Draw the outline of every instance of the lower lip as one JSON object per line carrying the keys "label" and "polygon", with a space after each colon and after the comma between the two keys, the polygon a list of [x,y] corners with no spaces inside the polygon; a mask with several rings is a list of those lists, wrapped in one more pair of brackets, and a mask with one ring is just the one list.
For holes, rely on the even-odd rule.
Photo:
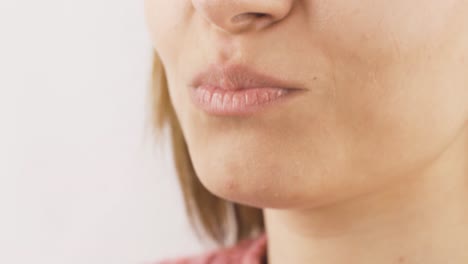
{"label": "lower lip", "polygon": [[271,106],[274,103],[279,102],[293,93],[296,89],[272,88],[268,87],[254,88],[238,89],[234,90],[224,89],[212,86],[200,86],[192,88],[192,99],[197,107],[198,107],[210,114],[219,115],[247,115],[261,110],[267,106]]}

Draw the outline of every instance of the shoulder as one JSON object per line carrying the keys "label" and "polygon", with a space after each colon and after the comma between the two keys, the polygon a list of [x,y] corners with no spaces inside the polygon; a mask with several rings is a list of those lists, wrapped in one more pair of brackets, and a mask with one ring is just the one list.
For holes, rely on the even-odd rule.
{"label": "shoulder", "polygon": [[260,263],[260,260],[266,252],[266,235],[262,235],[257,238],[253,239],[244,240],[232,247],[224,248],[201,255],[198,256],[186,257],[175,259],[171,259],[154,263],[156,264],[221,264],[240,263],[248,261],[248,262],[253,264]]}

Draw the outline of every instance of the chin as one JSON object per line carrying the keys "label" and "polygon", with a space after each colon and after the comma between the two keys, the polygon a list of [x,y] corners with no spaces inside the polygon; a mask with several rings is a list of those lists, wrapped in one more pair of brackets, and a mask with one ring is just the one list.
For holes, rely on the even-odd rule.
{"label": "chin", "polygon": [[[195,159],[194,163],[194,167],[198,177],[203,185],[212,193],[217,196],[226,200],[255,207],[266,207],[284,201],[279,196],[280,192],[276,186],[276,178],[282,177],[276,174],[272,167],[267,170],[259,168],[259,161],[256,165],[249,161],[235,162],[231,159],[227,162],[218,162],[214,163],[207,160],[201,160],[199,161]],[[253,165],[258,169],[252,169]]]}
{"label": "chin", "polygon": [[[319,169],[308,170],[307,174],[302,174],[303,168],[292,167],[290,162],[263,162],[246,159],[242,161],[234,162],[231,158],[229,162],[211,162],[207,159],[200,160],[194,159],[194,167],[198,177],[203,185],[213,194],[226,200],[258,208],[266,208],[285,209],[318,207],[337,199],[336,193],[345,194],[342,187],[346,187],[345,184],[336,184],[332,181],[327,180],[323,179],[332,175],[326,175]],[[277,158],[276,160],[286,160]]]}

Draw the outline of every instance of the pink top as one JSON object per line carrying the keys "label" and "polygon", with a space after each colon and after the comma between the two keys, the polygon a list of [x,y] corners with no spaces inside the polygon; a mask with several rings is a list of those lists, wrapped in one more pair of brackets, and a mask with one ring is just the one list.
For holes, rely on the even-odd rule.
{"label": "pink top", "polygon": [[244,240],[232,247],[223,249],[203,255],[195,257],[184,258],[173,260],[168,260],[156,263],[157,264],[262,264],[266,263],[266,241],[267,243],[266,235],[262,235],[255,239]]}

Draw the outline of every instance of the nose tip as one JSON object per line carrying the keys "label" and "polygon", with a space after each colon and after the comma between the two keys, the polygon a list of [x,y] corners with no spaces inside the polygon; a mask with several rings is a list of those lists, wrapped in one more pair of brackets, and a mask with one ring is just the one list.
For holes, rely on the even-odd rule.
{"label": "nose tip", "polygon": [[247,31],[248,30],[258,30],[267,27],[272,24],[276,23],[285,18],[290,12],[294,0],[192,0],[192,3],[196,11],[200,13],[208,22],[225,31],[233,34]]}

